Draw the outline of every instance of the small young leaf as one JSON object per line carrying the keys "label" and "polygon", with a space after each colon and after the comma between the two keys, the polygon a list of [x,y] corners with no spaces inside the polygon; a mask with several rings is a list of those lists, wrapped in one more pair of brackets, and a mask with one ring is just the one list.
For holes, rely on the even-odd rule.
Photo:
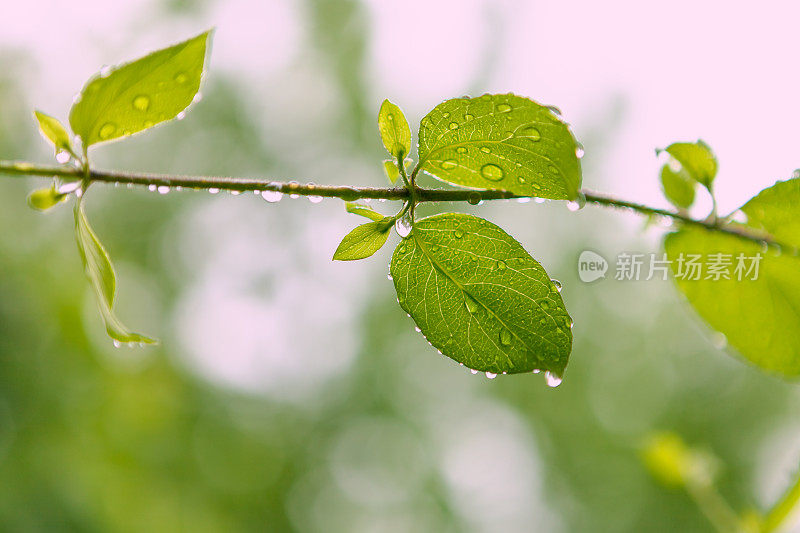
{"label": "small young leaf", "polygon": [[446,182],[468,187],[506,190],[516,194],[543,198],[574,200],[578,198],[581,182],[580,147],[568,127],[553,109],[516,95],[486,95],[476,98],[458,98],[441,103],[422,119],[419,134],[419,168]]}
{"label": "small young leaf", "polygon": [[371,222],[358,226],[345,236],[339,245],[332,259],[342,261],[363,259],[372,255],[380,249],[385,243],[388,238],[392,224],[392,217],[386,217],[381,220]]}
{"label": "small young leaf", "polygon": [[400,175],[400,171],[394,161],[388,160],[383,162],[384,168],[385,173],[387,177],[392,184],[396,183],[396,182]]}
{"label": "small young leaf", "polygon": [[37,210],[45,211],[66,200],[68,195],[66,194],[60,193],[52,186],[50,187],[36,190],[30,193],[27,200],[30,207]]}
{"label": "small young leaf", "polygon": [[63,125],[55,118],[42,112],[37,110],[34,113],[37,120],[41,134],[54,145],[56,152],[63,151],[72,152],[72,149],[68,133]]}
{"label": "small young leaf", "polygon": [[138,343],[153,344],[157,341],[139,334],[129,331],[116,316],[113,309],[116,287],[116,278],[113,266],[106,251],[89,224],[83,208],[83,201],[80,197],[74,207],[76,235],[77,244],[87,277],[93,289],[109,336],[120,343]]}
{"label": "small young leaf", "polygon": [[347,212],[365,217],[370,219],[374,221],[379,221],[385,218],[385,216],[369,207],[364,205],[353,202],[346,202],[345,206]]}
{"label": "small young leaf", "polygon": [[677,160],[690,177],[705,187],[710,190],[713,181],[718,171],[718,164],[716,158],[711,149],[704,141],[699,140],[695,143],[687,143],[685,142],[673,143],[664,150]]}
{"label": "small young leaf", "polygon": [[429,342],[447,356],[472,369],[498,374],[530,372],[536,369],[548,371],[557,376],[563,375],[572,346],[572,323],[556,286],[539,263],[530,256],[520,244],[497,226],[472,215],[447,213],[421,219],[415,223],[409,236],[399,243],[393,255],[390,268],[401,307],[412,317]]}
{"label": "small young leaf", "polygon": [[694,203],[696,182],[690,179],[684,169],[677,171],[672,170],[667,163],[662,167],[660,176],[663,191],[666,198],[675,206],[679,208],[687,209]]}
{"label": "small young leaf", "polygon": [[198,36],[168,48],[157,51],[133,62],[121,65],[107,73],[103,72],[89,80],[71,110],[69,120],[73,131],[80,136],[85,147],[133,134],[174,118],[191,103],[199,88],[206,52],[209,31]]}
{"label": "small young leaf", "polygon": [[385,99],[380,108],[378,120],[379,130],[383,144],[388,152],[395,158],[402,158],[409,154],[411,146],[411,132],[407,121],[403,113],[398,106]]}

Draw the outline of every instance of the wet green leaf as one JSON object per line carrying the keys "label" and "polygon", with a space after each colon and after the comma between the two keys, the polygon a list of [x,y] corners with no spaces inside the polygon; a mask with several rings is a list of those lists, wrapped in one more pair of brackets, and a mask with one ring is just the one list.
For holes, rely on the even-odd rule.
{"label": "wet green leaf", "polygon": [[[728,344],[746,359],[764,370],[790,377],[800,375],[800,259],[771,250],[763,251],[761,245],[731,235],[699,228],[686,227],[667,236],[664,245],[675,274],[679,271],[678,261],[682,257],[687,260],[690,255],[701,255],[700,262],[704,267],[699,279],[676,279],[677,286],[701,317],[715,330],[725,335]],[[730,263],[728,270],[730,279],[709,279],[707,266],[715,254],[722,254],[721,259]],[[755,273],[746,274],[759,256],[757,278],[753,279]],[[742,276],[736,274],[740,256],[743,265]],[[684,261],[684,275],[688,271]]]}
{"label": "wet green leaf", "polygon": [[63,151],[72,152],[72,149],[68,132],[61,122],[55,118],[42,112],[37,110],[34,114],[37,120],[41,134],[54,145],[56,152]]}
{"label": "wet green leaf", "polygon": [[395,158],[402,158],[409,154],[411,146],[411,135],[408,123],[403,113],[399,107],[385,99],[380,109],[378,118],[379,130],[383,144],[388,152]]}
{"label": "wet green leaf", "polygon": [[137,60],[100,73],[88,81],[71,110],[69,119],[73,132],[80,136],[85,147],[136,133],[162,122],[173,119],[191,103],[199,89],[210,31],[168,48],[157,51]]}
{"label": "wet green leaf", "polygon": [[365,217],[370,219],[374,221],[379,221],[385,218],[385,216],[369,207],[365,205],[352,202],[347,202],[345,204],[347,212]]}
{"label": "wet green leaf", "polygon": [[332,259],[342,261],[363,259],[372,255],[380,249],[385,243],[388,238],[392,224],[392,217],[385,217],[381,220],[375,221],[358,226],[345,236],[339,245]]}
{"label": "wet green leaf", "polygon": [[48,188],[39,189],[30,193],[27,200],[30,207],[37,210],[45,211],[66,200],[67,194],[60,193],[52,186]]}
{"label": "wet green leaf", "polygon": [[83,208],[83,200],[78,198],[74,211],[77,244],[87,277],[93,289],[109,336],[116,341],[122,343],[137,343],[154,344],[156,341],[127,329],[116,316],[114,312],[114,302],[116,287],[116,277],[113,266],[106,251],[89,224]]}
{"label": "wet green leaf", "polygon": [[690,177],[705,187],[710,189],[718,170],[718,165],[717,160],[710,147],[701,139],[694,143],[687,143],[685,142],[673,143],[664,150],[677,160]]}
{"label": "wet green leaf", "polygon": [[492,373],[522,373],[539,369],[560,377],[567,363],[572,343],[571,319],[564,306],[558,288],[538,262],[531,257],[519,243],[494,224],[471,215],[448,213],[421,219],[415,223],[409,236],[399,243],[393,255],[390,268],[401,307],[412,317],[428,341],[450,358],[472,369]]}
{"label": "wet green leaf", "polygon": [[666,198],[675,206],[679,208],[687,209],[693,204],[695,197],[695,189],[696,185],[695,181],[691,180],[684,169],[673,171],[667,163],[662,167],[660,176],[663,191]]}
{"label": "wet green leaf", "polygon": [[553,108],[548,108],[526,98],[509,94],[503,95],[487,95],[476,98],[460,98],[446,101],[434,108],[421,122],[419,136],[419,167],[441,180],[458,185],[483,189],[503,189],[521,195],[555,199],[575,200],[579,195],[581,180],[580,147],[568,127]]}
{"label": "wet green leaf", "polygon": [[767,231],[775,240],[794,247],[800,247],[800,179],[795,178],[786,181],[778,182],[774,185],[765,189],[745,204],[741,209],[746,215],[750,226]]}

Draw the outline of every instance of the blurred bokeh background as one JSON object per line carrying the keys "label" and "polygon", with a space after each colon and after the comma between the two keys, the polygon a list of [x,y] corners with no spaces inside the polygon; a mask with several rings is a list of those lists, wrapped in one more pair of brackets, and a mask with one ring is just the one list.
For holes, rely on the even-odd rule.
{"label": "blurred bokeh background", "polygon": [[[116,349],[105,335],[74,246],[70,208],[43,215],[27,209],[24,195],[44,180],[2,180],[0,197],[0,530],[9,531],[298,531],[310,532],[531,531],[557,532],[710,531],[710,525],[684,492],[658,486],[640,463],[638,446],[653,431],[670,430],[721,459],[720,491],[738,510],[771,504],[788,484],[800,458],[800,393],[795,385],[767,376],[726,354],[666,281],[580,283],[575,264],[582,249],[595,250],[611,260],[620,252],[657,252],[664,227],[646,227],[642,218],[589,207],[571,214],[561,202],[439,206],[422,208],[479,211],[508,230],[564,285],[563,296],[575,321],[573,354],[561,387],[547,388],[541,376],[477,377],[430,348],[398,306],[386,275],[392,244],[365,262],[333,263],[330,259],[340,238],[359,221],[333,199],[315,205],[302,198],[269,205],[258,197],[186,192],[164,195],[97,185],[87,200],[89,216],[116,263],[119,279],[118,313],[131,327],[162,339],[155,349]],[[653,148],[702,136],[722,161],[717,185],[724,213],[800,165],[795,34],[800,8],[786,1],[762,1],[758,5],[680,0],[657,8],[646,2],[607,2],[272,0],[139,0],[115,3],[31,0],[4,7],[0,46],[0,158],[51,162],[52,152],[39,138],[31,112],[35,107],[65,120],[73,95],[100,66],[127,60],[217,26],[203,98],[184,119],[93,152],[97,166],[122,170],[271,177],[330,184],[382,185],[382,151],[374,119],[385,96],[404,108],[412,125],[443,99],[468,94],[512,91],[561,108],[585,147],[584,186],[662,206]],[[373,202],[373,207],[390,214],[398,206]]]}

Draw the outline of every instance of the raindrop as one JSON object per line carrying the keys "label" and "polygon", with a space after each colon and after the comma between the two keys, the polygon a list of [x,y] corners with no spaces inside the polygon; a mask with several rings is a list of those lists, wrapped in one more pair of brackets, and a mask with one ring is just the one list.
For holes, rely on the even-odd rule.
{"label": "raindrop", "polygon": [[471,192],[468,196],[467,200],[469,204],[474,205],[478,205],[482,202],[480,193],[476,192]]}
{"label": "raindrop", "polygon": [[416,328],[414,328],[417,333],[421,333],[421,329],[417,326],[414,327]]}
{"label": "raindrop", "polygon": [[61,164],[65,164],[68,163],[71,158],[70,154],[66,151],[61,150],[57,153],[55,157],[57,162]]}
{"label": "raindrop", "polygon": [[220,189],[218,188],[209,188],[208,191],[211,194],[216,194],[220,192]]}
{"label": "raindrop", "polygon": [[540,204],[544,203],[546,201],[544,198],[536,197],[538,198],[534,198],[535,203]]}
{"label": "raindrop", "polygon": [[561,292],[563,287],[562,283],[559,280],[555,279],[551,279],[551,281],[553,284],[557,292]]}
{"label": "raindrop", "polygon": [[241,191],[237,190],[231,190],[230,193],[231,195],[236,196],[240,195],[241,193]]}
{"label": "raindrop", "polygon": [[478,374],[479,371],[475,369],[470,369],[470,372],[474,375]]}
{"label": "raindrop", "polygon": [[112,71],[112,67],[108,65],[104,65],[101,69],[99,73],[101,78],[106,78],[110,75]]}
{"label": "raindrop", "polygon": [[505,113],[511,111],[512,107],[508,104],[506,103],[502,103],[497,105],[497,111],[501,113]]}
{"label": "raindrop", "polygon": [[115,339],[114,338],[113,343],[114,347],[117,348],[121,348],[122,344],[121,342]]}
{"label": "raindrop", "polygon": [[478,306],[477,302],[471,297],[470,296],[465,294],[465,305],[468,311],[473,314],[478,312],[479,307]]}
{"label": "raindrop", "polygon": [[193,96],[192,103],[195,104],[201,101],[203,97],[202,93],[198,92]]}
{"label": "raindrop", "polygon": [[571,201],[567,202],[567,207],[569,211],[575,212],[579,210],[580,209],[580,205],[578,202],[574,201]]}
{"label": "raindrop", "polygon": [[450,170],[456,167],[458,162],[452,159],[447,159],[449,160],[442,161],[440,165],[442,169],[446,170]]}
{"label": "raindrop", "polygon": [[111,122],[106,122],[100,129],[98,134],[100,138],[104,140],[108,139],[115,133],[117,128],[115,124]]}
{"label": "raindrop", "polygon": [[309,201],[314,204],[318,204],[318,203],[322,202],[323,198],[322,196],[314,195],[310,195],[312,196],[308,196]]}
{"label": "raindrop", "polygon": [[507,266],[505,262],[501,260],[499,261],[497,261],[496,265],[498,270],[505,270]]}
{"label": "raindrop", "polygon": [[727,337],[723,333],[719,332],[714,332],[712,335],[712,343],[716,349],[724,349],[727,345]]}
{"label": "raindrop", "polygon": [[488,146],[483,146],[480,148],[481,152],[486,153],[490,153],[491,150],[490,149]]}
{"label": "raindrop", "polygon": [[481,175],[486,179],[490,181],[495,181],[497,182],[503,180],[504,176],[503,170],[498,166],[494,164],[490,163],[482,166],[481,169]]}
{"label": "raindrop", "polygon": [[395,229],[398,234],[402,239],[408,237],[411,232],[412,228],[410,217],[406,214],[395,222]]}
{"label": "raindrop", "polygon": [[268,202],[273,203],[280,201],[283,195],[284,194],[280,191],[266,190],[261,192],[262,198]]}
{"label": "raindrop", "polygon": [[148,186],[148,190],[152,192],[155,192],[157,190],[157,186],[155,184],[151,184]]}
{"label": "raindrop", "polygon": [[179,112],[176,117],[177,120],[183,120],[186,116],[186,110]]}
{"label": "raindrop", "polygon": [[527,203],[531,201],[531,198],[527,197],[522,197],[524,198],[518,198],[517,201],[519,203]]}
{"label": "raindrop", "polygon": [[449,129],[453,130],[458,128],[458,123],[454,122],[450,122],[448,126],[449,128]]}
{"label": "raindrop", "polygon": [[170,192],[170,187],[165,185],[161,185],[163,186],[159,186],[157,189],[158,192],[163,195],[166,194]]}
{"label": "raindrop", "polygon": [[540,131],[535,127],[531,126],[527,126],[518,131],[517,137],[522,137],[526,138],[531,141],[540,141],[541,137]]}
{"label": "raindrop", "polygon": [[460,154],[464,154],[467,153],[467,148],[462,146],[456,148],[456,152]]}
{"label": "raindrop", "polygon": [[132,104],[135,109],[143,112],[148,110],[150,106],[150,98],[145,95],[139,95],[134,98]]}
{"label": "raindrop", "polygon": [[389,281],[393,281],[393,275],[392,277],[391,273],[387,273],[387,278]]}
{"label": "raindrop", "polygon": [[465,121],[469,121],[473,119],[474,117],[473,115],[468,113],[464,115],[464,119]]}
{"label": "raindrop", "polygon": [[506,346],[510,346],[512,342],[512,335],[510,331],[505,328],[501,329],[499,334],[499,338],[501,345]]}
{"label": "raindrop", "polygon": [[497,377],[497,373],[487,372],[485,374],[488,379],[493,379]]}
{"label": "raindrop", "polygon": [[545,378],[546,382],[549,387],[556,387],[560,385],[563,379],[553,374],[549,371],[545,371]]}
{"label": "raindrop", "polygon": [[463,230],[457,229],[454,232],[454,237],[457,239],[461,239],[464,235],[464,234]]}
{"label": "raindrop", "polygon": [[582,144],[578,143],[577,143],[575,151],[577,159],[582,159],[585,153],[585,150]]}

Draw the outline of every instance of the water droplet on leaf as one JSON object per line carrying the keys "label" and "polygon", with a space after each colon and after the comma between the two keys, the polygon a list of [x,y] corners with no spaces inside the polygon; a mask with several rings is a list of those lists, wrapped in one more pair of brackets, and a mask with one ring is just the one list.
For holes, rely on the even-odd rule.
{"label": "water droplet on leaf", "polygon": [[268,202],[273,203],[279,202],[284,194],[280,191],[266,190],[261,192],[262,198]]}
{"label": "water droplet on leaf", "polygon": [[512,335],[510,331],[505,328],[501,329],[499,334],[499,338],[501,345],[506,346],[510,346],[512,342]]}
{"label": "water droplet on leaf", "polygon": [[148,110],[150,106],[150,98],[145,95],[138,95],[133,100],[133,105],[134,109],[138,110],[143,112]]}
{"label": "water droplet on leaf", "polygon": [[115,124],[110,122],[106,122],[100,129],[98,134],[100,139],[104,140],[108,139],[115,133],[117,128]]}
{"label": "water droplet on leaf", "polygon": [[546,382],[549,387],[556,387],[560,385],[563,379],[553,374],[549,371],[545,371],[545,378]]}
{"label": "water droplet on leaf", "polygon": [[501,181],[504,177],[504,173],[502,169],[498,166],[494,164],[490,163],[482,166],[481,169],[481,175],[486,179],[490,181]]}

